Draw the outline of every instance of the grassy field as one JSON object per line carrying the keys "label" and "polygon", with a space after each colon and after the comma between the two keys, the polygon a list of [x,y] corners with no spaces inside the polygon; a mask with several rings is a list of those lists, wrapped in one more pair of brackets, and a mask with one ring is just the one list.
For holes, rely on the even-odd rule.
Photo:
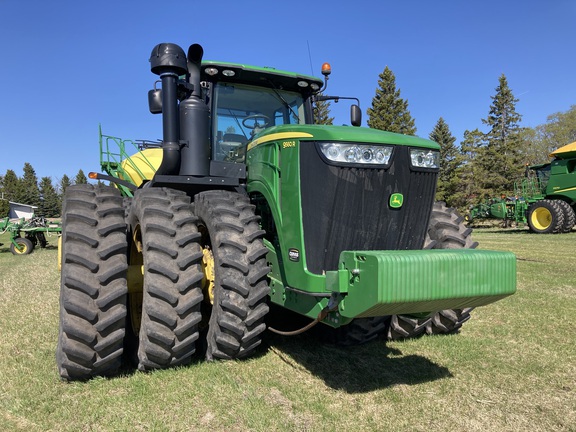
{"label": "grassy field", "polygon": [[322,344],[306,334],[291,339],[269,334],[268,343],[256,358],[245,361],[207,363],[200,361],[188,367],[149,373],[130,372],[116,378],[69,384],[60,381],[56,370],[54,354],[57,339],[59,274],[56,267],[57,255],[55,248],[37,250],[29,256],[13,256],[8,250],[7,239],[2,236],[0,250],[0,430],[55,431],[333,431],[437,431],[576,431],[576,346],[574,338],[576,307],[576,233],[561,235],[531,235],[522,230],[477,230],[475,236],[482,248],[514,251],[518,258],[518,293],[502,301],[476,310],[458,335],[429,337],[394,343],[379,342],[347,349]]}

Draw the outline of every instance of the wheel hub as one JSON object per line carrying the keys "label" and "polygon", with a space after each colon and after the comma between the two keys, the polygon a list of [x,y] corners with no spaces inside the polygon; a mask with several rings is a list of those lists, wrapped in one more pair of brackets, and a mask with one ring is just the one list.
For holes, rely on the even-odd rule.
{"label": "wheel hub", "polygon": [[215,277],[214,262],[214,258],[212,250],[208,247],[204,247],[203,250],[202,266],[204,275],[202,282],[202,289],[204,293],[204,297],[208,300],[210,304],[214,304],[214,283]]}
{"label": "wheel hub", "polygon": [[543,207],[541,207],[534,210],[531,220],[534,227],[540,230],[544,230],[548,228],[552,222],[552,215],[550,211]]}

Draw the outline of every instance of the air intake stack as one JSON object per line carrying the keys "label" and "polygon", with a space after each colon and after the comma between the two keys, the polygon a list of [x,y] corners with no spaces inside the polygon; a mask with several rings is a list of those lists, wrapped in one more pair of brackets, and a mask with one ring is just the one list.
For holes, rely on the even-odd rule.
{"label": "air intake stack", "polygon": [[169,43],[161,43],[154,47],[151,54],[150,60],[152,72],[160,76],[162,84],[162,93],[163,139],[162,145],[163,153],[163,158],[161,166],[157,170],[157,175],[173,175],[177,174],[181,164],[180,145],[180,134],[178,108],[177,87],[179,76],[187,75],[187,62],[185,54],[181,47],[175,44]]}

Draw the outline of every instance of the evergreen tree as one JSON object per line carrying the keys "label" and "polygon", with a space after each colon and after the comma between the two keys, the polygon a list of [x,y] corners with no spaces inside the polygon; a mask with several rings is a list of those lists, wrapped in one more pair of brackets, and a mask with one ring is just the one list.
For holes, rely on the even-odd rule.
{"label": "evergreen tree", "polygon": [[455,172],[455,176],[458,180],[452,199],[452,205],[464,213],[470,205],[476,204],[482,199],[480,185],[482,173],[480,168],[477,162],[479,150],[481,148],[484,135],[478,128],[472,131],[465,130],[464,134],[464,138],[460,145],[460,153],[459,158],[461,162]]}
{"label": "evergreen tree", "polygon": [[372,101],[372,107],[367,109],[368,117],[368,126],[372,128],[409,135],[415,135],[416,131],[415,123],[408,109],[408,101],[400,98],[400,90],[396,88],[395,76],[387,65],[383,72],[379,75],[378,86],[376,90],[376,94]]}
{"label": "evergreen tree", "polygon": [[21,198],[21,191],[22,187],[21,183],[19,179],[12,169],[7,170],[3,180],[3,186],[4,198],[9,201],[16,202]]}
{"label": "evergreen tree", "polygon": [[520,127],[521,115],[516,112],[515,106],[518,101],[513,95],[506,78],[503,73],[499,79],[499,84],[496,89],[496,95],[491,98],[493,102],[490,107],[488,118],[481,121],[491,129],[485,134],[484,139],[485,144],[479,153],[479,164],[483,171],[482,187],[489,195],[499,195],[503,193],[512,193],[515,182],[522,173],[523,169],[520,133]]}
{"label": "evergreen tree", "polygon": [[9,204],[8,200],[4,197],[4,177],[0,175],[0,218],[4,218],[8,216],[9,210]]}
{"label": "evergreen tree", "polygon": [[24,174],[22,180],[21,178],[22,190],[21,189],[22,196],[19,202],[21,203],[39,207],[41,203],[40,202],[40,192],[38,186],[38,180],[35,171],[30,163],[26,162],[23,169]]}
{"label": "evergreen tree", "polygon": [[42,199],[42,203],[40,209],[40,213],[45,217],[56,217],[60,216],[61,210],[61,203],[55,189],[52,184],[52,181],[50,177],[42,177],[40,184],[40,191]]}
{"label": "evergreen tree", "polygon": [[70,178],[65,174],[64,174],[61,179],[59,183],[59,192],[58,190],[61,199],[62,199],[65,193],[67,188],[72,184]]}
{"label": "evergreen tree", "polygon": [[87,184],[87,178],[84,173],[82,169],[80,169],[77,174],[75,178],[75,184]]}
{"label": "evergreen tree", "polygon": [[9,205],[9,201],[5,199],[0,199],[0,219],[2,219],[9,216],[9,211],[10,207]]}
{"label": "evergreen tree", "polygon": [[[326,125],[332,125],[334,118],[330,116],[330,101],[316,101],[313,108],[314,122],[315,124]],[[322,93],[319,93],[318,96],[322,96]]]}
{"label": "evergreen tree", "polygon": [[461,161],[458,148],[454,144],[456,139],[451,133],[447,124],[441,116],[430,134],[429,138],[440,145],[440,168],[437,186],[436,196],[436,200],[443,201],[450,207],[454,205],[453,201],[453,197],[456,192],[459,180],[456,175],[456,171]]}

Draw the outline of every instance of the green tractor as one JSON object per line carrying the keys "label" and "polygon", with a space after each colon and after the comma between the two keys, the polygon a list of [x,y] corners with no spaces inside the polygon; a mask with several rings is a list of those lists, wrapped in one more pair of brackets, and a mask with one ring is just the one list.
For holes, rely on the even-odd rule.
{"label": "green tractor", "polygon": [[324,79],[267,68],[202,60],[203,50],[199,45],[191,45],[186,55],[176,44],[158,44],[150,56],[151,71],[160,77],[161,87],[149,91],[150,111],[162,114],[163,136],[161,143],[148,143],[132,158],[103,158],[104,173],[90,175],[114,184],[69,186],[64,200],[61,263],[60,326],[56,357],[60,376],[68,381],[118,373],[124,359],[133,360],[142,371],[187,364],[199,351],[207,360],[247,358],[255,353],[266,334],[271,318],[301,315],[310,323],[300,330],[299,320],[277,319],[276,332],[293,335],[320,322],[334,340],[342,344],[361,343],[379,337],[395,338],[456,331],[469,317],[470,310],[514,294],[516,287],[515,256],[510,253],[474,249],[476,245],[456,211],[434,201],[439,162],[439,145],[428,140],[359,127],[361,120],[359,105],[351,105],[351,126],[314,125],[313,104],[320,100],[345,99],[323,95],[330,70],[323,67]]}
{"label": "green tractor", "polygon": [[570,232],[576,223],[576,217],[574,209],[576,202],[576,142],[564,146],[552,152],[550,156],[554,158],[550,163],[532,166],[527,170],[528,176],[522,183],[520,192],[531,204],[527,212],[527,221],[531,231],[537,233],[565,233]]}

